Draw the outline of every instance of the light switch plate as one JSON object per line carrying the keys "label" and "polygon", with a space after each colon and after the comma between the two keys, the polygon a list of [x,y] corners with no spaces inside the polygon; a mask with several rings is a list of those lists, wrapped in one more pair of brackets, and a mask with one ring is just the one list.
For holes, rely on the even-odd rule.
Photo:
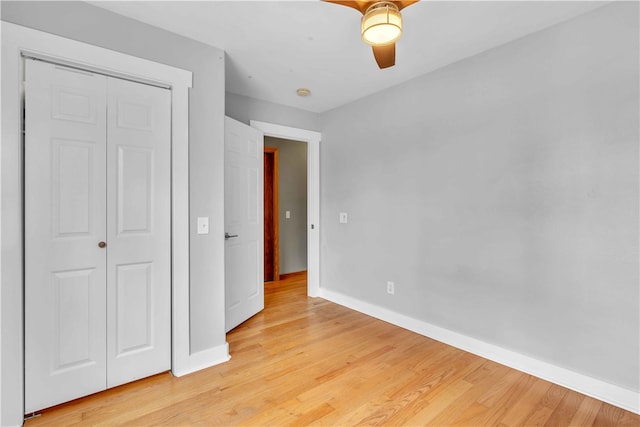
{"label": "light switch plate", "polygon": [[288,209],[286,212],[285,210],[285,217],[286,219],[290,219],[291,217],[291,213]]}
{"label": "light switch plate", "polygon": [[197,234],[208,234],[209,232],[209,217],[198,217],[197,220]]}
{"label": "light switch plate", "polygon": [[348,223],[348,214],[343,212],[342,211],[339,215],[339,222],[342,223]]}

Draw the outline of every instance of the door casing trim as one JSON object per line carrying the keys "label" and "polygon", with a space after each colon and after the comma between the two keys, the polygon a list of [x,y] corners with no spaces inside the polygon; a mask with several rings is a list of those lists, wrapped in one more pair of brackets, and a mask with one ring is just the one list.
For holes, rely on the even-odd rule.
{"label": "door casing trim", "polygon": [[320,198],[319,186],[320,182],[319,169],[319,148],[322,136],[320,132],[313,131],[254,120],[250,120],[250,126],[262,131],[265,136],[301,141],[307,143],[307,265],[308,275],[307,294],[311,297],[319,297],[320,287],[320,246],[319,231],[320,209]]}

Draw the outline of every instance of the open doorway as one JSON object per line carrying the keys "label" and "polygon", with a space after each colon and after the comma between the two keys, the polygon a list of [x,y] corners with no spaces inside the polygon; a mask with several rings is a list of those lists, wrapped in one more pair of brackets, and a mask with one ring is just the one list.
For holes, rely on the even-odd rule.
{"label": "open doorway", "polygon": [[307,269],[307,154],[307,143],[288,139],[265,136],[264,141],[264,259],[264,281],[268,282],[292,275],[306,273]]}
{"label": "open doorway", "polygon": [[307,148],[307,212],[306,225],[307,247],[307,295],[316,298],[319,294],[319,267],[320,261],[319,252],[319,233],[318,224],[320,213],[319,186],[319,147],[321,140],[321,133],[313,131],[265,122],[250,120],[250,126],[262,132],[265,137],[274,137],[303,142]]}

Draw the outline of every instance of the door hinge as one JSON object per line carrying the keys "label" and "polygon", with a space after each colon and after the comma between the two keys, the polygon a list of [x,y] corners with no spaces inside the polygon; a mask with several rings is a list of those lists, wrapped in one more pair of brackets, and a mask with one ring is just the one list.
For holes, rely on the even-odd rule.
{"label": "door hinge", "polygon": [[35,412],[30,414],[25,414],[24,418],[24,422],[25,421],[35,418],[39,417],[43,414]]}

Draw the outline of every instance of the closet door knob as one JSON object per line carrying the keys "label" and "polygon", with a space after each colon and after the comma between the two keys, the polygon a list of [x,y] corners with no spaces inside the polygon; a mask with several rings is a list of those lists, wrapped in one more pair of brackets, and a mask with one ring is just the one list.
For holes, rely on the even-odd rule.
{"label": "closet door knob", "polygon": [[101,248],[105,248],[107,246],[106,242],[102,241],[98,243],[98,247]]}

